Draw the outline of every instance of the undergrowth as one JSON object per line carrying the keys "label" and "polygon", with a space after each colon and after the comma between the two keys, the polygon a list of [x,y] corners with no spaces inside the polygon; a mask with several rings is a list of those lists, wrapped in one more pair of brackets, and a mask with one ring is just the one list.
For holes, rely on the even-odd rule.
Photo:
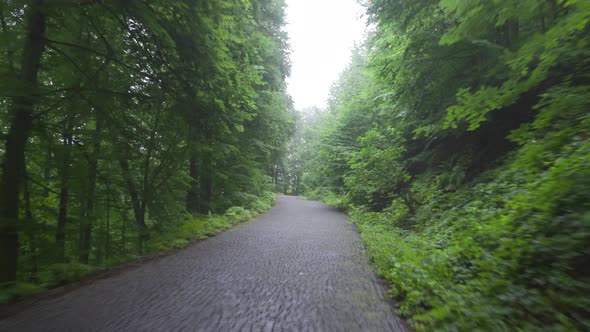
{"label": "undergrowth", "polygon": [[[218,234],[235,226],[242,222],[250,220],[270,209],[274,203],[274,194],[267,192],[261,197],[252,200],[248,207],[233,206],[229,208],[221,215],[202,215],[198,216],[188,215],[175,223],[167,223],[165,228],[155,228],[150,233],[150,237],[146,244],[146,250],[145,255],[162,254],[169,253],[183,248],[189,245],[192,241],[205,239]],[[112,259],[106,260],[102,266],[94,266],[73,262],[49,265],[42,267],[38,274],[38,282],[20,282],[13,286],[0,288],[0,304],[9,303],[18,298],[40,293],[54,287],[77,281],[94,272],[110,267],[116,266],[141,257],[142,256],[131,254],[124,257],[119,257]]]}
{"label": "undergrowth", "polygon": [[[556,161],[551,166],[533,171],[518,165],[522,157],[481,175],[470,184],[454,192],[437,192],[413,215],[408,214],[393,203],[392,208],[379,212],[371,212],[348,205],[348,211],[359,230],[378,273],[391,284],[391,295],[399,302],[399,314],[409,318],[410,324],[418,330],[467,331],[590,331],[590,199],[590,163],[588,149],[590,145],[586,143],[574,147],[570,154]],[[332,194],[327,196],[326,202],[341,207],[347,201]]]}

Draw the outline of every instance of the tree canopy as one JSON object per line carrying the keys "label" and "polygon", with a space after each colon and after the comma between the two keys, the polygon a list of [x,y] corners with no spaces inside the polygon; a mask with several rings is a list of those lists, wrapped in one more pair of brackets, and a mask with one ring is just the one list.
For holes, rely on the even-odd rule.
{"label": "tree canopy", "polygon": [[[207,215],[228,213],[233,216],[247,210],[262,211],[271,204],[277,165],[282,165],[290,134],[295,128],[291,101],[286,92],[285,79],[289,73],[288,42],[283,28],[285,3],[281,0],[83,1],[11,0],[0,3],[0,126],[4,140],[0,153],[3,161],[0,196],[0,284],[11,285],[16,281],[45,284],[61,280],[61,274],[95,265],[112,264],[152,250],[160,245],[157,240],[172,229]],[[200,228],[216,227],[214,218]]]}
{"label": "tree canopy", "polygon": [[590,5],[585,1],[510,1],[442,0],[398,1],[368,0],[364,2],[372,29],[364,45],[359,46],[333,89],[328,109],[314,117],[303,146],[302,184],[308,197],[320,198],[351,211],[380,273],[392,284],[392,293],[400,302],[400,311],[419,330],[588,330],[588,308],[590,222],[590,189],[589,54]]}

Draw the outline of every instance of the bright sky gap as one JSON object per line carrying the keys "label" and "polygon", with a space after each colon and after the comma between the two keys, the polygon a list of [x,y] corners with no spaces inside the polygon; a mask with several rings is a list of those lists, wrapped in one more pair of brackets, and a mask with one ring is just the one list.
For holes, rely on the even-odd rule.
{"label": "bright sky gap", "polygon": [[291,77],[287,80],[289,93],[293,98],[296,109],[300,110],[312,106],[325,107],[329,94],[330,87],[349,63],[351,52],[355,44],[362,41],[366,27],[363,7],[354,0],[287,0],[287,30],[290,39],[292,68]]}

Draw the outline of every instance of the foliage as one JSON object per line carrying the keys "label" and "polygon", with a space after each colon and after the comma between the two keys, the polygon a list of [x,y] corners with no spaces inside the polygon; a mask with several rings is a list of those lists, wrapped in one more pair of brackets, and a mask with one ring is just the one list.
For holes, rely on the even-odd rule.
{"label": "foliage", "polygon": [[[252,210],[237,206],[231,207],[222,215],[196,216],[188,216],[184,219],[167,225],[165,229],[160,229],[156,232],[152,232],[150,239],[146,243],[145,254],[154,253],[158,254],[171,252],[184,248],[196,240],[202,240],[216,235],[237,225],[242,222],[250,220],[271,208],[274,202],[274,195],[268,192],[254,204],[259,210]],[[47,289],[78,280],[102,269],[118,265],[138,258],[138,256],[131,253],[124,257],[120,256],[111,258],[102,262],[101,266],[92,266],[75,262],[52,264],[44,267],[39,271],[37,283],[27,283],[19,282],[15,286],[3,288],[0,292],[0,303],[8,303],[16,298],[22,297],[39,293]]]}
{"label": "foliage", "polygon": [[36,284],[28,283],[17,283],[15,286],[8,289],[3,289],[0,293],[0,304],[8,303],[15,298],[21,296],[27,296],[37,294],[46,290],[42,287]]}
{"label": "foliage", "polygon": [[[587,243],[590,238],[587,207],[579,201],[588,199],[587,191],[579,191],[585,184],[575,185],[563,179],[572,175],[561,168],[544,172],[544,181],[531,182],[523,186],[514,184],[521,172],[505,167],[490,174],[483,174],[482,179],[498,178],[494,181],[483,181],[455,193],[442,194],[435,206],[423,206],[424,213],[416,222],[427,225],[419,232],[404,231],[392,224],[390,216],[380,212],[381,224],[372,223],[371,213],[360,213],[355,216],[365,241],[380,273],[392,283],[392,294],[401,301],[400,309],[403,314],[413,316],[414,325],[422,329],[430,328],[464,330],[482,329],[507,330],[517,327],[527,330],[543,327],[549,330],[584,329],[588,328],[586,295],[590,281],[584,271],[588,255]],[[556,194],[573,200],[565,216],[555,210]],[[576,162],[570,160],[561,165],[571,169]],[[587,172],[587,167],[575,167],[576,171]],[[444,211],[436,218],[435,210]]]}
{"label": "foliage", "polygon": [[350,65],[333,88],[329,107],[310,121],[301,152],[304,195],[347,209],[357,223],[379,273],[391,283],[392,294],[399,302],[399,310],[419,330],[471,331],[476,330],[512,331],[519,330],[581,331],[590,329],[589,293],[590,191],[589,52],[590,6],[585,1],[461,1],[449,0],[393,1],[369,0],[364,2],[373,30],[365,43],[354,52]]}
{"label": "foliage", "polygon": [[44,285],[75,279],[96,267],[117,263],[156,250],[166,250],[184,246],[192,239],[208,236],[268,209],[274,199],[270,191],[281,184],[276,172],[286,157],[288,139],[294,128],[294,114],[284,81],[289,71],[288,47],[284,24],[284,0],[162,1],[92,1],[82,5],[74,0],[56,1],[33,0],[29,1],[3,1],[0,5],[0,127],[3,142],[0,152],[3,166],[0,172],[0,283],[12,287],[23,282]]}

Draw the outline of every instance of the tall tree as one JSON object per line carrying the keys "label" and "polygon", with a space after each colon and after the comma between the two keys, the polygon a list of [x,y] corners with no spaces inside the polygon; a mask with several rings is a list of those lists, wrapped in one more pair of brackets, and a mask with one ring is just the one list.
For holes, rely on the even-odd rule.
{"label": "tall tree", "polygon": [[[103,1],[82,3],[76,0],[54,1],[4,1],[0,6],[1,29],[0,76],[0,126],[5,138],[0,195],[2,284],[35,279],[34,275],[58,277],[67,261],[68,268],[84,270],[86,265],[104,264],[106,258],[117,261],[134,254],[156,249],[150,235],[161,236],[169,227],[179,227],[194,214],[223,213],[232,206],[259,210],[259,198],[268,201],[270,187],[266,172],[272,163],[281,163],[292,122],[284,81],[288,70],[286,34],[282,30],[285,4],[281,1],[227,0],[212,2],[188,0],[139,2]],[[28,222],[18,222],[22,214]],[[46,284],[52,280],[35,280]]]}
{"label": "tall tree", "polygon": [[[25,170],[25,148],[32,127],[36,101],[35,94],[37,87],[37,80],[44,48],[44,38],[46,26],[46,14],[43,0],[35,0],[26,9],[26,30],[19,72],[17,77],[12,78],[11,82],[15,83],[28,89],[28,94],[21,91],[17,94],[13,95],[11,99],[10,114],[11,119],[5,145],[5,153],[3,161],[0,195],[0,263],[0,283],[16,281],[17,265],[19,204],[19,194]],[[2,14],[7,10],[7,6],[3,6]]]}

